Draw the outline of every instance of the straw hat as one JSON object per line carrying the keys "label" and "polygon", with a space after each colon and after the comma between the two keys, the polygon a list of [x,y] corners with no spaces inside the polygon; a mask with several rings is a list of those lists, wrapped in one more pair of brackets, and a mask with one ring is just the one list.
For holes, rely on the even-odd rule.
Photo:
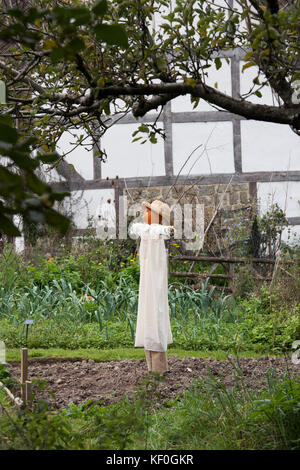
{"label": "straw hat", "polygon": [[170,215],[171,211],[169,206],[165,203],[159,200],[155,200],[150,204],[149,202],[145,201],[142,202],[142,205],[148,208],[157,214],[162,216],[162,223],[165,224],[169,225],[170,223]]}

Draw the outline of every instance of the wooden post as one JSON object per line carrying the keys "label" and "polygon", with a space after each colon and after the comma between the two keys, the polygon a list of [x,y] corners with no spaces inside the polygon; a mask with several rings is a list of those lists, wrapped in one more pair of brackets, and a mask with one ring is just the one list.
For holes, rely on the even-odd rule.
{"label": "wooden post", "polygon": [[119,209],[120,211],[119,204],[120,191],[119,182],[119,178],[117,174],[115,181],[114,179],[114,192],[115,204],[116,230],[116,239],[119,240]]}
{"label": "wooden post", "polygon": [[31,382],[30,380],[26,380],[25,387],[25,401],[27,405],[31,400]]}
{"label": "wooden post", "polygon": [[168,280],[170,276],[169,260],[170,252],[170,240],[168,240],[170,239],[166,240],[166,252],[167,266]]}
{"label": "wooden post", "polygon": [[26,403],[26,382],[28,378],[28,349],[26,348],[22,348],[21,351],[21,381],[20,379],[21,385],[21,397],[24,403],[25,401]]}

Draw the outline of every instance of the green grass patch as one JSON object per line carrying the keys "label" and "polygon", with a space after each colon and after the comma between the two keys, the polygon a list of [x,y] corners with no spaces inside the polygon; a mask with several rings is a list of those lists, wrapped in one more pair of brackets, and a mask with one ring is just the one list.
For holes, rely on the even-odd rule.
{"label": "green grass patch", "polygon": [[[105,350],[101,350],[92,348],[88,349],[81,349],[73,350],[57,348],[52,348],[46,349],[38,348],[36,349],[29,349],[28,354],[29,358],[68,358],[72,359],[76,358],[85,359],[92,359],[99,362],[127,359],[138,359],[145,358],[145,353],[143,348],[118,348]],[[169,358],[170,356],[176,355],[181,358],[188,357],[210,358],[220,360],[226,360],[228,354],[234,354],[234,351],[206,351],[192,350],[172,349],[167,352]],[[13,348],[6,351],[6,358],[7,362],[20,360],[20,349]],[[239,357],[260,357],[261,354],[251,351],[244,351],[239,354]]]}

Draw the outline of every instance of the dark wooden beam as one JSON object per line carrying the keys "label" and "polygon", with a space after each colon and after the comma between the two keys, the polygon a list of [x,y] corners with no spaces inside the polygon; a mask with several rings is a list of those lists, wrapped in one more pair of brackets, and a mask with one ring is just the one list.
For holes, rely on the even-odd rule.
{"label": "dark wooden beam", "polygon": [[173,176],[173,150],[172,127],[172,121],[171,102],[169,102],[164,106],[163,117],[164,129],[165,133],[164,148],[165,170],[165,174],[168,176]]}
{"label": "dark wooden beam", "polygon": [[257,182],[251,181],[249,184],[249,193],[251,201],[251,202],[256,203],[257,203]]}
{"label": "dark wooden beam", "polygon": [[[242,173],[242,163],[241,140],[241,126],[240,119],[237,119],[237,115],[234,115],[233,121],[233,139],[234,161],[234,167],[236,173]],[[231,90],[233,98],[240,99],[240,61],[235,55],[231,60]]]}
{"label": "dark wooden beam", "polygon": [[[228,184],[232,177],[232,183],[253,182],[277,182],[300,181],[300,171],[279,171],[277,172],[251,172],[236,174],[229,173],[227,174],[215,174],[211,175],[207,174],[201,175],[191,175],[187,178],[185,175],[181,175],[177,178],[176,176],[162,176],[136,177],[126,178],[126,186],[130,188],[139,188],[149,186],[149,181],[151,178],[151,186],[169,186],[174,184],[181,185],[187,185],[196,184],[201,176],[201,185],[210,184]],[[70,191],[80,190],[101,189],[111,188],[112,184],[111,179],[93,180],[86,180],[82,179],[79,181],[74,181],[68,182]],[[55,189],[59,191],[60,189],[64,190],[66,184],[57,182],[50,185]],[[125,186],[125,179],[120,177],[119,180],[119,184]]]}
{"label": "dark wooden beam", "polygon": [[[200,262],[209,262],[216,263],[214,262],[223,263],[230,263],[228,264],[235,263],[251,263],[260,264],[258,263],[267,264],[275,264],[276,261],[274,259],[266,258],[247,258],[239,257],[241,258],[222,257],[200,256],[184,255],[179,256],[169,256],[169,261],[175,260],[179,260],[183,261],[184,260]],[[283,264],[294,264],[294,261],[282,261]]]}
{"label": "dark wooden beam", "polygon": [[300,225],[300,217],[287,217],[287,218],[289,225]]}
{"label": "dark wooden beam", "polygon": [[245,118],[226,111],[191,111],[187,112],[172,112],[172,123],[180,123],[201,122],[218,122],[238,120],[245,120]]}
{"label": "dark wooden beam", "polygon": [[73,165],[71,165],[64,160],[60,160],[60,161],[57,167],[56,166],[56,171],[67,180],[68,183],[77,183],[81,184],[86,180],[78,173]]}
{"label": "dark wooden beam", "polygon": [[101,160],[100,157],[99,152],[101,148],[100,145],[101,147],[100,139],[98,139],[97,143],[94,143],[93,148],[93,179],[96,180],[101,180],[102,176]]}
{"label": "dark wooden beam", "polygon": [[169,272],[169,277],[180,277],[197,278],[204,279],[208,278],[225,279],[232,279],[232,276],[225,274],[215,274],[207,275],[199,273],[176,272]]}

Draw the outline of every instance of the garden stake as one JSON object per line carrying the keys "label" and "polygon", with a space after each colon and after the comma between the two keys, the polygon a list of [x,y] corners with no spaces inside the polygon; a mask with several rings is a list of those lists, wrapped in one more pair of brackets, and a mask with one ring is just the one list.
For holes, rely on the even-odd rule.
{"label": "garden stake", "polygon": [[26,380],[25,387],[25,403],[28,404],[31,400],[31,382],[30,380]]}
{"label": "garden stake", "polygon": [[29,325],[32,324],[33,324],[33,320],[29,319],[26,319],[24,322],[24,323],[26,326],[26,337],[25,341],[26,347],[28,346],[27,341],[28,343],[28,333]]}
{"label": "garden stake", "polygon": [[21,381],[20,379],[21,385],[21,397],[24,403],[26,402],[26,382],[28,378],[28,349],[26,348],[22,348],[21,351]]}

